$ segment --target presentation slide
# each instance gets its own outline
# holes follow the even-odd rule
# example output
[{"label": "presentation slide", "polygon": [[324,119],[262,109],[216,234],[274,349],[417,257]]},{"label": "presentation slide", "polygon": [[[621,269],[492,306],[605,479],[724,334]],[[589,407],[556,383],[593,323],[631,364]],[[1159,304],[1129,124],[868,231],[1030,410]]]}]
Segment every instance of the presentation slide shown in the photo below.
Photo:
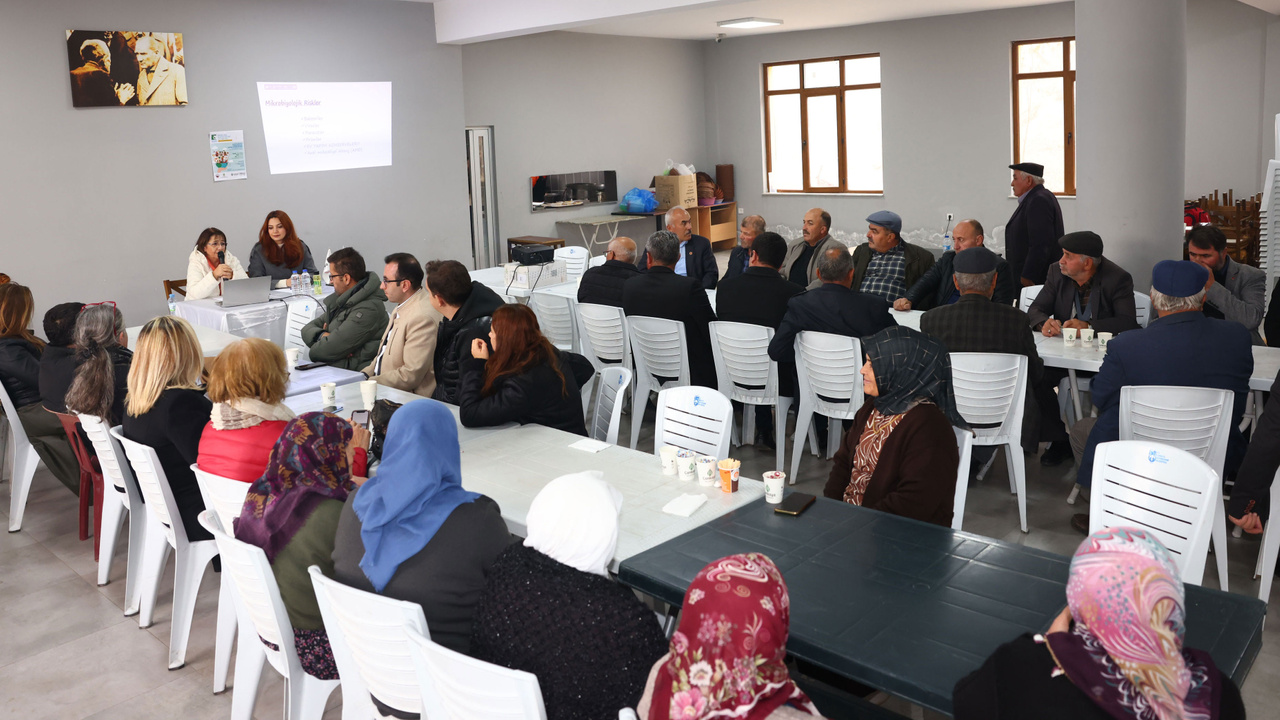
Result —
[{"label": "presentation slide", "polygon": [[392,82],[333,83],[321,82],[305,83],[259,82],[257,86],[270,170],[270,174],[280,174],[388,166],[392,165]]}]

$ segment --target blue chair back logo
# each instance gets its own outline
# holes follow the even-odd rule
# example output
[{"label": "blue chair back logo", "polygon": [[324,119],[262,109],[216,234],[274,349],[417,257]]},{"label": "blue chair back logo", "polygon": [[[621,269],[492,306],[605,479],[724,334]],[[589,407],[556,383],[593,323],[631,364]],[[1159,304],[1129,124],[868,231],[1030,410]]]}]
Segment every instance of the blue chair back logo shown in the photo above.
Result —
[{"label": "blue chair back logo", "polygon": [[1168,464],[1168,458],[1154,449],[1149,451],[1148,458],[1149,462],[1155,463]]},{"label": "blue chair back logo", "polygon": [[694,407],[701,407],[707,405],[706,401],[701,398],[701,396],[695,396],[693,401]]}]

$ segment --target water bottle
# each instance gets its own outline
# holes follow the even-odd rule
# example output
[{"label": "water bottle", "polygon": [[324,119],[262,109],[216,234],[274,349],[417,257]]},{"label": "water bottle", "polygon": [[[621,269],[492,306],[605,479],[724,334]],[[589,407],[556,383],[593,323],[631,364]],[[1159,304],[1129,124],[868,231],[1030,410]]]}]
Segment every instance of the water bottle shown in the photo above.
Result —
[{"label": "water bottle", "polygon": [[317,297],[323,295],[322,286],[322,281],[321,274],[317,273],[312,279],[312,287],[313,295]]},{"label": "water bottle", "polygon": [[299,283],[300,277],[298,271],[293,271],[291,276],[289,285],[291,294],[294,295],[299,295]]},{"label": "water bottle", "polygon": [[312,283],[310,273],[304,268],[300,274],[298,294],[306,295],[312,293]]},{"label": "water bottle", "polygon": [[176,308],[178,301],[178,297],[176,291],[170,293],[168,300],[169,311],[171,315],[176,314]]},{"label": "water bottle", "polygon": [[943,249],[944,253],[952,250],[952,244],[951,233],[949,230],[944,234],[943,241]]}]

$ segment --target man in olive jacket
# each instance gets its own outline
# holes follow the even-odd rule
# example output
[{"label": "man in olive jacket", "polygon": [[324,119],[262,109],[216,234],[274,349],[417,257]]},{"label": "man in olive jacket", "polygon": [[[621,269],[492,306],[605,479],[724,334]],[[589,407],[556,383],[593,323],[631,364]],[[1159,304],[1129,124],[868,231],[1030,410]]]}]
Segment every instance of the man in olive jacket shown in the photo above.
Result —
[{"label": "man in olive jacket", "polygon": [[380,281],[376,274],[367,272],[364,259],[354,248],[347,247],[332,253],[328,259],[334,292],[323,300],[326,312],[302,328],[301,337],[309,348],[311,360],[350,370],[358,370],[369,364],[377,354],[380,339],[388,323],[388,316],[385,308],[386,296],[380,288]]}]

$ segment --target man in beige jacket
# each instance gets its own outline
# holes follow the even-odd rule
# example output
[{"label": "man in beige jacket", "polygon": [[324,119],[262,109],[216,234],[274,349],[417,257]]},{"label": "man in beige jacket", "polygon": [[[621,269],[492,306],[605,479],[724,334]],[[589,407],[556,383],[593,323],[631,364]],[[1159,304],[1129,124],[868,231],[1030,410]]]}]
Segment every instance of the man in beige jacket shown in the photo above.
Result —
[{"label": "man in beige jacket", "polygon": [[373,362],[362,370],[365,375],[382,384],[429,398],[435,389],[436,383],[433,366],[437,332],[442,316],[432,305],[428,293],[422,290],[424,271],[415,257],[407,253],[396,253],[386,257],[382,287],[389,301],[398,303],[379,344],[379,350]]}]

